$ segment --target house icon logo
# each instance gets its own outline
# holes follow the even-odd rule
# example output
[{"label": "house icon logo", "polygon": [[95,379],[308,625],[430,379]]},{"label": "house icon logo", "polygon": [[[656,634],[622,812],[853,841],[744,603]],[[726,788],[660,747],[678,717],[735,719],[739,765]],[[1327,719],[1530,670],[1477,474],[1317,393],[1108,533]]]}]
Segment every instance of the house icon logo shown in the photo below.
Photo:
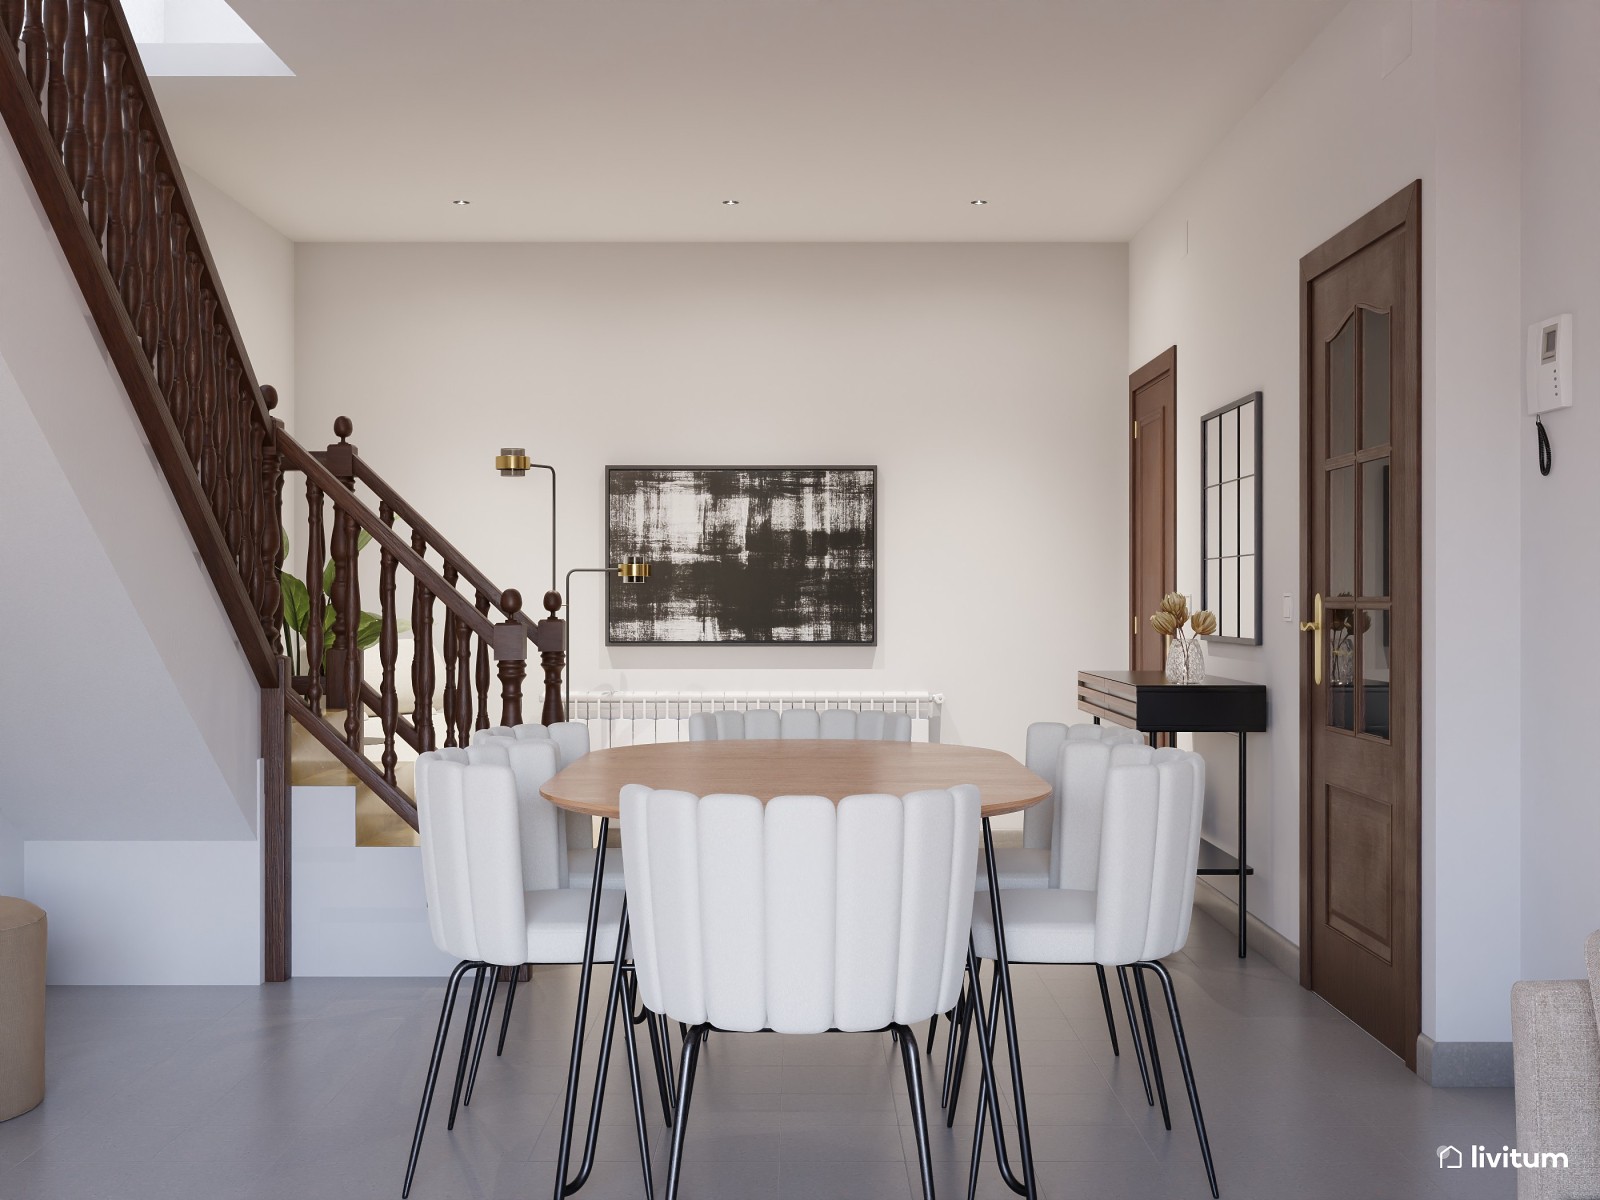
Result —
[{"label": "house icon logo", "polygon": [[1459,1169],[1463,1167],[1463,1156],[1461,1150],[1453,1146],[1440,1146],[1436,1151],[1440,1168]]}]

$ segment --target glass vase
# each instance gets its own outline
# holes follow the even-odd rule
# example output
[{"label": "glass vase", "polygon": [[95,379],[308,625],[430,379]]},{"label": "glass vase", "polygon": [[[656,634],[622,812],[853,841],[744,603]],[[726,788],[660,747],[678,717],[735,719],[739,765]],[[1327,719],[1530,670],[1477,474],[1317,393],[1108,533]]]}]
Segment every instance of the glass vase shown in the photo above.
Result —
[{"label": "glass vase", "polygon": [[1206,673],[1203,648],[1198,638],[1193,639],[1174,637],[1169,642],[1164,676],[1169,684],[1194,684],[1204,682]]}]

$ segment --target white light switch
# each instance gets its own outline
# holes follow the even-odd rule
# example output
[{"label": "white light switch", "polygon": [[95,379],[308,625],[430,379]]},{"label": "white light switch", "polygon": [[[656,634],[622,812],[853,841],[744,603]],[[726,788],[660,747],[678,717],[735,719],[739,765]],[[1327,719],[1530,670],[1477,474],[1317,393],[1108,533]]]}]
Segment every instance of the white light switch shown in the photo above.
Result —
[{"label": "white light switch", "polygon": [[1285,621],[1294,621],[1294,608],[1292,595],[1285,593],[1282,599],[1282,616]]}]

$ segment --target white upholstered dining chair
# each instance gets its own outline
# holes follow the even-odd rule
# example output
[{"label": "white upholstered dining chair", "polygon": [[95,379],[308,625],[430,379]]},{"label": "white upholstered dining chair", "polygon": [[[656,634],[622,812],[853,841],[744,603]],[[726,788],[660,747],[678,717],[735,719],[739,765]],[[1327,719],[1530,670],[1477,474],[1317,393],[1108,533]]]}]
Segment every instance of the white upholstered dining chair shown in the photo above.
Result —
[{"label": "white upholstered dining chair", "polygon": [[[590,752],[590,733],[586,722],[564,721],[545,726],[537,723],[528,723],[515,726],[496,726],[474,731],[471,741],[474,746],[496,739],[518,741],[548,741],[556,750],[557,771],[569,766]],[[592,876],[596,856],[592,819],[558,811],[567,848],[569,874],[574,886],[587,887]],[[608,851],[605,869],[605,886],[617,890],[623,888],[622,852],[614,846]]]},{"label": "white upholstered dining chair", "polygon": [[[1025,766],[1051,786],[1049,797],[1024,811],[1023,845],[995,847],[996,871],[1002,890],[1092,886],[1093,864],[1097,859],[1102,780],[1083,778],[1067,769],[1066,747],[1079,744],[1144,745],[1144,735],[1120,726],[1086,723],[1033,722],[1026,731]],[[948,1110],[947,1121],[953,1121],[952,1095],[958,1096],[967,1043],[958,1044],[956,1023],[951,1024],[940,1104]],[[1154,1104],[1125,972],[1117,972],[1147,1101]],[[1120,1055],[1120,1045],[1104,966],[1094,964],[1113,1055]],[[987,891],[989,877],[981,865],[977,875],[978,890]],[[965,1028],[964,995],[952,1017]],[[928,1043],[931,1054],[937,1018],[930,1025]]]},{"label": "white upholstered dining chair", "polygon": [[[564,887],[565,847],[555,834],[554,806],[519,786],[519,775],[532,780],[554,774],[555,750],[549,740],[510,741],[491,738],[468,749],[451,748],[419,755],[416,773],[419,837],[430,932],[438,949],[460,960],[448,979],[401,1195],[409,1194],[460,987],[468,974],[475,976],[464,1025],[448,1126],[453,1127],[466,1084],[468,1100],[490,1021],[483,993],[492,994],[495,973],[529,964],[581,963],[590,919],[588,891]],[[618,892],[603,892],[597,918],[596,953],[613,960],[614,970],[603,1035],[595,1104],[599,1104],[613,1032],[620,1015],[632,1083],[641,1158],[648,1187],[650,1166],[632,1023],[620,1003],[623,959],[619,936],[624,900]]]},{"label": "white upholstered dining chair", "polygon": [[[1082,841],[1098,848],[1096,855],[1081,854],[1073,871],[1064,868],[1058,884],[1047,888],[1003,890],[1005,939],[1010,963],[1089,964],[1132,969],[1138,987],[1145,1038],[1165,1124],[1171,1126],[1144,976],[1153,973],[1161,984],[1211,1193],[1218,1196],[1215,1171],[1172,976],[1162,959],[1182,949],[1187,939],[1192,913],[1205,787],[1204,759],[1189,751],[1085,741],[1062,747],[1068,806],[1093,810],[1064,813]],[[987,897],[980,897],[973,911],[972,938],[978,960],[996,958],[995,930]],[[986,1090],[980,1097],[974,1156],[981,1148],[984,1116],[992,1101]],[[989,1019],[990,1045],[980,1035],[980,1053],[991,1056],[994,1021]],[[972,1008],[981,1012],[981,989],[974,978]],[[1075,806],[1073,801],[1099,794],[1100,804]]]},{"label": "white upholstered dining chair", "polygon": [[621,815],[629,852],[626,881],[640,996],[645,1007],[691,1027],[684,1042],[666,1200],[675,1200],[699,1047],[709,1029],[792,1033],[893,1030],[899,1037],[926,1198],[932,1200],[933,1184],[919,1058],[910,1026],[954,1005],[965,961],[980,820],[979,792],[967,785],[906,795],[856,795],[836,802],[820,796],[782,796],[765,803],[748,795],[695,795],[634,785],[621,791]]},{"label": "white upholstered dining chair", "polygon": [[689,721],[690,741],[771,740],[812,739],[835,740],[869,740],[910,742],[912,729],[911,719],[907,714],[873,710],[790,708],[780,714],[772,709],[727,710],[691,714]]}]

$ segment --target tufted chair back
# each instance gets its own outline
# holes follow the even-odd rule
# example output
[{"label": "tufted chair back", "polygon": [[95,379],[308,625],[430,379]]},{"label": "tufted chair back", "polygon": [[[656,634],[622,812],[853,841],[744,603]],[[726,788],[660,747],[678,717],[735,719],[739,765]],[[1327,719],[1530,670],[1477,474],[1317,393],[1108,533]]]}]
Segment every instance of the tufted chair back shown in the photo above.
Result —
[{"label": "tufted chair back", "polygon": [[491,737],[475,740],[468,753],[470,763],[502,765],[511,768],[517,791],[522,869],[526,890],[566,888],[569,881],[569,862],[567,852],[567,814],[544,798],[539,789],[558,771],[557,749],[551,739]]},{"label": "tufted chair back", "polygon": [[1180,949],[1187,940],[1192,912],[1204,796],[1204,760],[1190,751],[1124,745],[1098,749],[1107,754],[1095,893],[1095,960],[1106,965],[1158,960]]},{"label": "tufted chair back", "polygon": [[[565,721],[547,725],[528,723],[515,726],[495,726],[474,731],[471,740],[473,747],[491,740],[546,742],[554,747],[556,754],[556,770],[564,769],[590,752],[590,736],[587,724],[579,721]],[[563,836],[569,849],[588,849],[593,847],[593,822],[585,818],[571,817],[557,810],[562,819]]]},{"label": "tufted chair back", "polygon": [[1028,769],[1048,782],[1053,789],[1050,797],[1024,811],[1023,847],[1033,850],[1052,849],[1050,886],[1060,886],[1060,862],[1056,834],[1057,819],[1063,803],[1060,769],[1062,747],[1069,743],[1144,744],[1143,734],[1114,725],[1075,724],[1071,725],[1054,722],[1035,722],[1028,727],[1026,738],[1025,763]]},{"label": "tufted chair back", "polygon": [[461,761],[469,752],[453,750],[419,755],[416,774],[420,844],[430,928],[436,947],[455,958],[507,966],[521,965],[529,955],[516,781],[509,766],[491,762],[470,763]]},{"label": "tufted chair back", "polygon": [[894,795],[855,795],[836,802],[817,796],[783,796],[764,803],[748,795],[695,795],[632,785],[622,790],[626,887],[639,985],[645,1007],[679,1021],[735,1031],[771,1030],[786,1033],[876,1030],[892,1023],[911,1024],[953,1007],[959,991],[970,925],[980,821],[979,793],[969,786]]},{"label": "tufted chair back", "polygon": [[875,740],[909,742],[911,738],[911,718],[905,714],[871,710],[831,709],[822,711],[794,708],[780,714],[770,709],[731,710],[691,714],[689,727],[690,741],[780,739]]}]

